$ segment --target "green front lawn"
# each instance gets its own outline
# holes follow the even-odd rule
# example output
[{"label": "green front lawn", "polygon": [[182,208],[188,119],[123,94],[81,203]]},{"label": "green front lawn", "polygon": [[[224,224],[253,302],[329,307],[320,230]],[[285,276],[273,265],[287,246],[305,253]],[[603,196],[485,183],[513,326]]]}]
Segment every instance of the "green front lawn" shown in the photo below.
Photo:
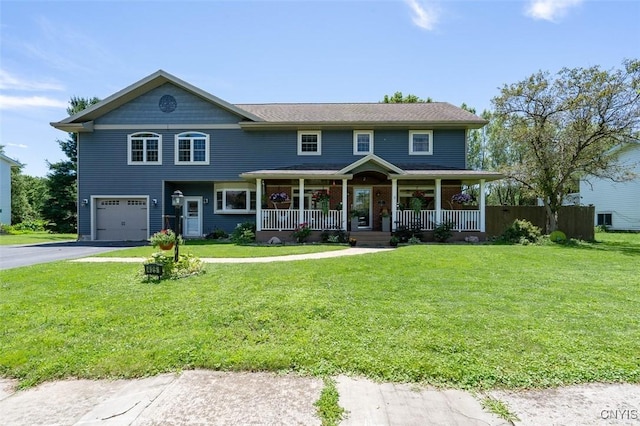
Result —
[{"label": "green front lawn", "polygon": [[72,241],[77,239],[77,234],[54,234],[46,232],[34,232],[32,233],[28,233],[15,235],[7,234],[0,234],[0,245],[8,245],[31,244],[66,241]]},{"label": "green front lawn", "polygon": [[[208,240],[191,240],[180,246],[179,250],[181,254],[185,254],[189,253],[202,258],[240,258],[277,256],[312,253],[346,249],[348,247],[344,245],[320,244],[296,245],[238,245],[230,243],[220,243]],[[148,246],[144,246],[110,252],[98,255],[102,257],[148,257],[159,249]]]},{"label": "green front lawn", "polygon": [[0,375],[19,378],[23,386],[62,377],[135,377],[186,368],[245,370],[295,371],[307,374],[360,374],[389,381],[411,381],[466,388],[515,388],[544,387],[583,382],[640,382],[640,275],[640,235],[596,234],[603,242],[573,246],[422,245],[369,255],[284,263],[207,265],[207,274],[177,281],[143,282],[140,264],[93,264],[62,262],[2,271],[0,282]]}]

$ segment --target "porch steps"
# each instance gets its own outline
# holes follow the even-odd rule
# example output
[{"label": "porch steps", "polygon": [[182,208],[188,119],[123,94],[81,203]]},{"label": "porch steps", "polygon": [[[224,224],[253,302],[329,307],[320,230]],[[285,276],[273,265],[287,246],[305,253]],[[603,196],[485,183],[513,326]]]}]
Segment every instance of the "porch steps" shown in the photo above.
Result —
[{"label": "porch steps", "polygon": [[357,239],[357,246],[370,247],[389,247],[389,241],[391,237],[391,233],[387,232],[371,231],[352,231],[349,236]]}]

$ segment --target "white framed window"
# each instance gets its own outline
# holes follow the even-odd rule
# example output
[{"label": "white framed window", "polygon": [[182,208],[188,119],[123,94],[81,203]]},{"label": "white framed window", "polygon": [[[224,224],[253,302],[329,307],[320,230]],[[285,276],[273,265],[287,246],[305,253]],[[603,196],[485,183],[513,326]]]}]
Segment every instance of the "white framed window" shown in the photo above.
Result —
[{"label": "white framed window", "polygon": [[612,226],[612,213],[608,212],[603,212],[601,213],[597,213],[597,218],[596,216],[597,221],[596,225],[599,226]]},{"label": "white framed window", "polygon": [[148,132],[140,132],[128,135],[128,150],[127,161],[128,165],[162,165],[162,138],[159,134]]},{"label": "white framed window", "polygon": [[413,130],[409,132],[409,155],[432,155],[433,147],[433,130]]},{"label": "white framed window", "polygon": [[214,212],[220,214],[241,214],[255,212],[257,200],[255,186],[241,182],[231,183],[216,184],[215,189],[215,207]]},{"label": "white framed window", "polygon": [[321,155],[321,131],[298,131],[298,155]]},{"label": "white framed window", "polygon": [[175,164],[182,164],[205,165],[209,165],[209,154],[210,148],[209,135],[201,132],[184,132],[175,136]]},{"label": "white framed window", "polygon": [[353,155],[365,155],[373,153],[374,131],[367,131],[357,130],[353,132]]}]

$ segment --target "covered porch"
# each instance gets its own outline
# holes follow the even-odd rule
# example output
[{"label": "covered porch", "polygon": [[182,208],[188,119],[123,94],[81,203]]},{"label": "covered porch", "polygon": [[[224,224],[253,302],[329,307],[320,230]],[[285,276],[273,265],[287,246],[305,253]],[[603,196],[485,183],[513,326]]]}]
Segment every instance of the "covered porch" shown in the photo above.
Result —
[{"label": "covered porch", "polygon": [[[258,241],[265,241],[274,236],[286,239],[300,224],[305,223],[318,236],[322,231],[372,232],[388,233],[406,229],[423,231],[428,233],[443,223],[449,223],[454,231],[482,236],[485,231],[485,201],[483,195],[474,200],[458,196],[472,189],[475,194],[485,194],[485,182],[501,178],[499,174],[487,172],[462,170],[402,169],[374,155],[369,155],[353,163],[341,168],[331,165],[255,171],[242,174],[243,178],[255,183],[257,203],[256,210],[256,231]],[[416,204],[415,198],[421,199],[420,206]]]}]

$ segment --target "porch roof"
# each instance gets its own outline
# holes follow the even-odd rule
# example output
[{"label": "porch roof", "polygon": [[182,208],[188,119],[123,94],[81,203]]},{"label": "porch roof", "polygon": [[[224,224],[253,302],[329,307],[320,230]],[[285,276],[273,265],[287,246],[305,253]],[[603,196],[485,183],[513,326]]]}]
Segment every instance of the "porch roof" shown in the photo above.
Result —
[{"label": "porch roof", "polygon": [[350,164],[301,164],[270,169],[264,169],[242,173],[240,177],[248,180],[263,179],[290,179],[294,178],[317,179],[352,179],[355,173],[366,170],[368,164],[376,166],[375,170],[380,171],[380,169],[386,170],[388,179],[394,178],[405,180],[434,179],[444,179],[477,180],[483,179],[489,181],[503,179],[503,175],[496,172],[449,168],[427,164],[406,164],[401,167],[393,164],[373,154],[370,154]]}]

